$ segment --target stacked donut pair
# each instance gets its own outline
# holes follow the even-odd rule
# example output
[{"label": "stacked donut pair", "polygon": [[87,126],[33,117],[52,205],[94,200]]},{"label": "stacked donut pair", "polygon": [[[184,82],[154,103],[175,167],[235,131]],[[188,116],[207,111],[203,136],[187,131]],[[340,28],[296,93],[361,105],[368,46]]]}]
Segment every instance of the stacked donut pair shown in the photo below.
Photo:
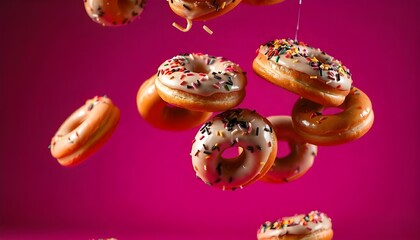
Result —
[{"label": "stacked donut pair", "polygon": [[247,83],[247,79],[245,73],[238,65],[222,57],[209,56],[208,54],[196,53],[178,55],[163,62],[158,69],[157,73],[148,80],[143,83],[138,92],[137,97],[137,105],[140,115],[149,123],[155,127],[166,130],[186,130],[197,126],[203,123],[210,118],[213,112],[221,112],[233,108],[241,103],[245,96],[245,88]]},{"label": "stacked donut pair", "polygon": [[[253,62],[253,69],[255,73],[264,79],[293,93],[300,95],[300,99],[295,104],[292,111],[293,126],[297,133],[307,142],[318,145],[335,145],[345,143],[360,138],[371,128],[374,118],[371,101],[367,95],[359,89],[352,85],[352,80],[350,72],[341,62],[322,51],[291,39],[276,39],[260,46],[257,51],[258,55]],[[323,114],[324,109],[334,107],[343,111],[333,114]]]}]

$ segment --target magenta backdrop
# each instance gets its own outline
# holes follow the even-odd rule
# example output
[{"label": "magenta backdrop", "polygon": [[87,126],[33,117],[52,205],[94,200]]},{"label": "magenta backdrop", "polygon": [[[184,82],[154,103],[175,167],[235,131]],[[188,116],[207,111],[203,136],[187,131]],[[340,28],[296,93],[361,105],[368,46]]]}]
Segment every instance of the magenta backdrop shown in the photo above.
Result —
[{"label": "magenta backdrop", "polygon": [[[211,36],[201,29],[202,23],[195,23],[190,33],[182,33],[170,25],[174,21],[184,24],[184,20],[175,15],[164,0],[150,0],[140,18],[128,26],[119,28],[105,28],[91,21],[86,15],[82,1],[25,1],[1,1],[0,74],[0,107],[1,111],[0,146],[0,239],[88,239],[106,237],[122,239],[256,239],[256,231],[263,221],[313,210],[324,211],[332,218],[336,239],[419,239],[418,218],[420,213],[419,158],[415,151],[419,144],[420,129],[417,123],[420,107],[418,70],[420,6],[416,0],[406,1],[303,1],[299,40],[320,48],[341,60],[353,73],[354,84],[370,96],[376,117],[373,129],[361,139],[345,145],[320,148],[313,168],[302,178],[289,184],[277,185],[257,183],[238,191],[224,192],[208,186],[196,179],[189,154],[191,143],[197,129],[181,132],[168,132],[154,129],[139,116],[136,106],[136,93],[143,81],[155,73],[161,62],[179,53],[201,52],[225,57],[240,64],[248,74],[247,95],[241,107],[255,109],[264,116],[290,114],[296,96],[259,78],[253,73],[251,64],[259,45],[275,38],[295,37],[298,0],[289,0],[274,6],[258,7],[242,4],[225,16],[205,22],[215,33]],[[61,167],[51,156],[47,147],[51,138],[65,118],[90,97],[107,94],[121,110],[121,120],[113,136],[98,152],[82,165],[72,168]]]}]

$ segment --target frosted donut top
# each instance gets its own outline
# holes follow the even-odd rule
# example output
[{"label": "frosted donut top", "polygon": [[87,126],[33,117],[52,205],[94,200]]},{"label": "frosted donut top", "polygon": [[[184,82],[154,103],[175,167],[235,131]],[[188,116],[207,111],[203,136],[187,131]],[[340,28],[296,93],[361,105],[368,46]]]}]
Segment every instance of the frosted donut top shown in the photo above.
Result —
[{"label": "frosted donut top", "polygon": [[245,90],[246,81],[245,74],[238,65],[222,57],[216,57],[205,54],[197,53],[188,54],[178,55],[162,63],[157,72],[158,79],[164,86],[193,94],[205,96],[209,96],[215,93],[228,93],[232,91],[241,91]]},{"label": "frosted donut top", "polygon": [[328,216],[323,213],[317,211],[313,211],[308,214],[304,215],[304,214],[297,215],[290,217],[285,217],[278,220],[274,222],[267,222],[262,225],[259,229],[257,233],[257,238],[260,239],[281,236],[288,234],[295,235],[305,234],[309,234],[316,231],[321,230],[331,229],[332,225],[331,220]]},{"label": "frosted donut top", "polygon": [[309,46],[302,42],[298,42],[291,39],[277,39],[264,44],[259,49],[259,53],[266,56],[274,69],[283,66],[304,73],[310,76],[310,78],[317,79],[334,88],[345,91],[350,90],[352,82],[350,71],[341,62],[322,51]]}]

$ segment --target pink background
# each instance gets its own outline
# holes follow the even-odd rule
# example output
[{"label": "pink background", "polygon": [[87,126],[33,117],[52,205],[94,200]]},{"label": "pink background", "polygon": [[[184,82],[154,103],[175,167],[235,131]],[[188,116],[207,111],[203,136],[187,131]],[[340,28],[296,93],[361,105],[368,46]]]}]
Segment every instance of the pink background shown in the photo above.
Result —
[{"label": "pink background", "polygon": [[[201,29],[202,23],[195,23],[190,33],[181,33],[170,25],[174,20],[184,26],[185,21],[174,14],[164,0],[150,0],[140,18],[128,26],[119,28],[105,28],[91,21],[86,15],[82,1],[33,1],[18,1],[1,1],[0,74],[0,239],[86,239],[111,237],[125,239],[256,239],[256,231],[263,221],[313,210],[325,211],[332,219],[336,239],[419,239],[418,220],[420,212],[419,163],[418,149],[420,132],[418,121],[420,108],[418,71],[420,6],[416,1],[334,1],[303,1],[299,39],[340,59],[353,73],[354,84],[370,96],[376,116],[373,128],[361,139],[345,145],[320,148],[313,168],[302,178],[292,183],[280,185],[257,183],[238,191],[224,192],[208,186],[196,179],[189,155],[192,140],[197,129],[181,132],[168,132],[154,129],[138,115],[135,94],[143,81],[155,73],[161,62],[179,53],[200,52],[225,57],[240,64],[248,74],[247,96],[240,107],[255,109],[262,115],[290,115],[296,96],[257,77],[252,71],[251,64],[259,45],[275,38],[295,37],[298,0],[291,0],[269,7],[258,7],[242,4],[228,14],[205,23],[216,33],[211,36]],[[63,168],[50,155],[48,147],[50,139],[64,120],[89,97],[105,94],[111,98],[122,112],[120,123],[112,138],[98,152],[82,165],[74,168]],[[281,154],[286,154],[285,144],[280,144]]]}]

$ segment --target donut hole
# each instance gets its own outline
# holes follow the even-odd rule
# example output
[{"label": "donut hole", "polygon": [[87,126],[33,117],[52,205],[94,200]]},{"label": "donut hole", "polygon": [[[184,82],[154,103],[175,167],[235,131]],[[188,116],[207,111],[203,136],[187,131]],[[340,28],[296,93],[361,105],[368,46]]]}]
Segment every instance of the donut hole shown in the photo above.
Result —
[{"label": "donut hole", "polygon": [[322,112],[323,115],[335,115],[339,114],[343,112],[343,109],[342,109],[338,107],[327,107],[323,109]]},{"label": "donut hole", "polygon": [[72,121],[68,121],[66,125],[62,128],[62,132],[61,135],[69,134],[70,133],[74,131],[85,121],[86,121],[87,117],[85,114],[82,114]]},{"label": "donut hole", "polygon": [[243,148],[241,147],[231,147],[226,149],[222,152],[221,157],[226,160],[231,160],[236,159],[240,156],[243,151]]},{"label": "donut hole", "polygon": [[278,144],[277,155],[278,158],[283,158],[291,154],[291,149],[292,151],[290,144],[286,141],[279,140],[277,144]]},{"label": "donut hole", "polygon": [[197,73],[206,73],[206,74],[210,72],[210,69],[204,64],[196,64],[192,67],[191,71]]}]

